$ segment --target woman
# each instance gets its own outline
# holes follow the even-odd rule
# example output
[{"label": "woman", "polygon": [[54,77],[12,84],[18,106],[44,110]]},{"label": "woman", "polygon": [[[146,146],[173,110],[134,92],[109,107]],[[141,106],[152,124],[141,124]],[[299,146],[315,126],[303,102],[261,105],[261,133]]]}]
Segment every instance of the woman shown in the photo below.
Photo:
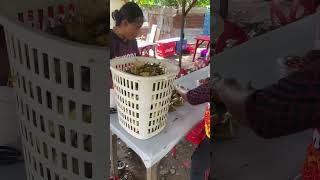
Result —
[{"label": "woman", "polygon": [[[194,152],[191,158],[191,180],[205,180],[206,176],[208,176],[208,172],[210,164],[210,145],[209,140],[206,138],[201,141],[201,142],[198,147]],[[209,78],[200,81],[201,85],[194,89],[189,91],[186,90],[182,87],[176,87],[176,91],[181,95],[183,99],[193,105],[196,105],[208,102],[210,102],[210,97]],[[204,125],[200,122],[197,126],[200,127],[198,126]]]},{"label": "woman", "polygon": [[315,129],[312,141],[308,148],[308,152],[301,175],[303,180],[316,180],[320,179],[320,115],[319,111],[320,103],[320,93],[319,89],[320,85],[320,47],[316,45],[315,49],[308,53],[305,58],[305,67],[299,71],[292,74],[265,88],[256,90],[251,88],[249,89],[243,88],[238,81],[234,79],[224,80],[218,91],[221,99],[227,107],[229,112],[233,115],[234,119],[238,120],[240,123],[249,127],[259,136],[267,139],[279,137],[297,133],[309,129]]},{"label": "woman", "polygon": [[137,4],[132,2],[128,2],[121,7],[120,10],[116,10],[111,14],[115,22],[115,27],[111,30],[110,35],[110,59],[125,57],[140,56],[139,50],[137,44],[136,38],[139,33],[144,21],[143,13],[141,9]]}]

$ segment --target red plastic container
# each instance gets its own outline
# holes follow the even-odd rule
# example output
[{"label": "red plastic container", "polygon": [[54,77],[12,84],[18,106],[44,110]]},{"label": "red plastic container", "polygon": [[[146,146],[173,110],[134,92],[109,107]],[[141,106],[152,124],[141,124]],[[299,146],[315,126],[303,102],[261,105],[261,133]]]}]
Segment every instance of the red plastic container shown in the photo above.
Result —
[{"label": "red plastic container", "polygon": [[205,120],[204,119],[200,121],[202,122],[200,122],[187,134],[186,139],[192,143],[197,145],[201,143],[204,138],[205,140],[206,135],[205,130]]},{"label": "red plastic container", "polygon": [[175,54],[176,42],[159,42],[157,45],[156,49],[157,55],[164,58],[167,57],[174,56]]}]

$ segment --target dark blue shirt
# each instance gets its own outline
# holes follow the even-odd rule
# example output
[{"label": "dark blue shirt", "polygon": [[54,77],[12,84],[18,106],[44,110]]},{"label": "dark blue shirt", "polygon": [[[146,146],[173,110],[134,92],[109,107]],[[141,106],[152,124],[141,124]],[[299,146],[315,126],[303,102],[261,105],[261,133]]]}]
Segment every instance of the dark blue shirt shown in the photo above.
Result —
[{"label": "dark blue shirt", "polygon": [[129,57],[139,56],[140,55],[136,40],[132,40],[124,41],[119,37],[112,31],[110,31],[110,58],[112,59],[114,58]]}]

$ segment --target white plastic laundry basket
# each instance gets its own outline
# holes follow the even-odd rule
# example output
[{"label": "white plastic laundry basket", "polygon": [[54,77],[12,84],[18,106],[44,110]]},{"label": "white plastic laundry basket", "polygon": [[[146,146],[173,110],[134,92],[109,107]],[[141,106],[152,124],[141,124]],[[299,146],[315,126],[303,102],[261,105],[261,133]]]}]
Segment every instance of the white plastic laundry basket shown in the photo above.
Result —
[{"label": "white plastic laundry basket", "polygon": [[[124,129],[133,136],[139,139],[148,139],[161,132],[165,128],[173,87],[173,82],[177,74],[178,67],[164,60],[158,60],[153,58],[141,57],[130,57],[132,58],[113,59],[110,64],[114,86],[116,94],[119,122]],[[137,60],[151,63],[161,63],[161,66],[165,68],[165,74],[159,76],[145,77],[133,75],[122,71],[131,67],[133,62]]]},{"label": "white plastic laundry basket", "polygon": [[62,39],[31,28],[0,13],[0,22],[4,27],[8,54],[10,62],[11,73],[17,77],[16,97],[14,98],[18,104],[20,133],[22,137],[22,143],[27,176],[27,180],[104,180],[109,179],[109,146],[107,112],[108,105],[107,96],[107,65],[108,49],[104,48],[84,45]]}]

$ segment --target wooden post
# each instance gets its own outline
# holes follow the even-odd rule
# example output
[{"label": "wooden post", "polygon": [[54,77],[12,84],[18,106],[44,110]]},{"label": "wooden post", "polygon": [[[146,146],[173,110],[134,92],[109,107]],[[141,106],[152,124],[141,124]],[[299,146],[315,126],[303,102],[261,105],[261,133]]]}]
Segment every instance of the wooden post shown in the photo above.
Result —
[{"label": "wooden post", "polygon": [[180,69],[182,67],[181,62],[182,64],[182,52],[183,54],[182,50],[184,38],[184,32],[185,18],[186,14],[185,13],[186,0],[183,0],[182,5],[182,11],[181,16],[182,14],[181,21],[181,26],[180,41],[180,45],[179,49],[180,47],[179,60],[179,65]]},{"label": "wooden post", "polygon": [[158,175],[157,171],[158,167],[158,163],[154,165],[150,168],[147,168],[147,180],[156,180],[158,179]]}]

